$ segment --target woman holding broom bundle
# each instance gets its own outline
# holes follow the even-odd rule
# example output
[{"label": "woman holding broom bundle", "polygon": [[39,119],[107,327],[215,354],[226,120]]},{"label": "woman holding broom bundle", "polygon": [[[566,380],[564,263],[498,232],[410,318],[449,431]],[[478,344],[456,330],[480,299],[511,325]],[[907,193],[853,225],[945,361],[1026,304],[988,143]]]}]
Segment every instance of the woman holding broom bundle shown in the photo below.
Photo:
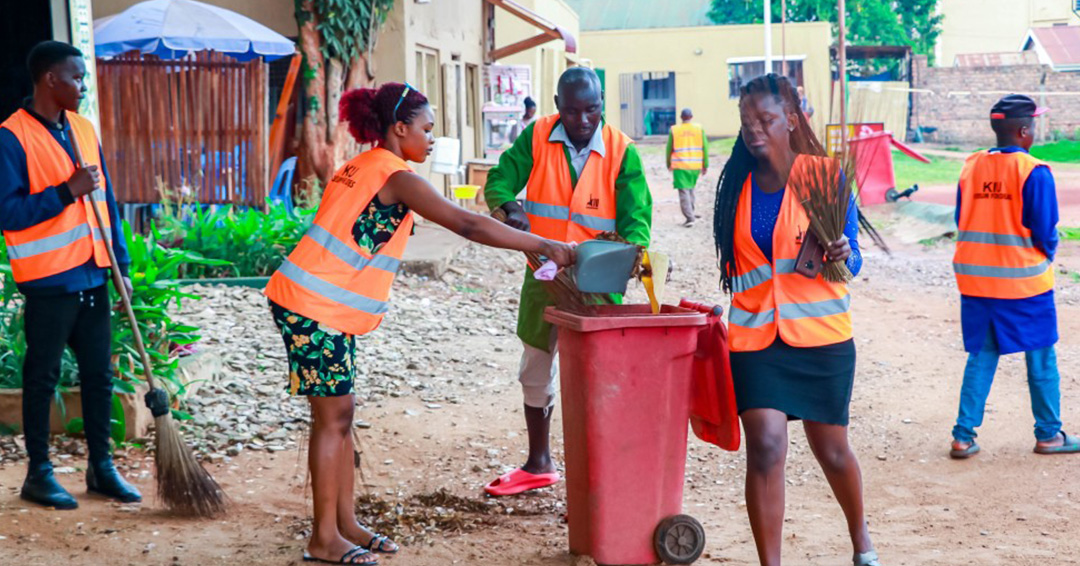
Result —
[{"label": "woman holding broom bundle", "polygon": [[[847,440],[848,411],[856,361],[846,285],[829,281],[817,270],[807,269],[807,261],[819,264],[823,258],[856,274],[862,265],[857,242],[857,210],[845,194],[846,214],[838,216],[836,237],[824,240],[815,254],[799,250],[820,240],[812,229],[806,190],[846,182],[838,163],[828,159],[800,109],[798,93],[787,78],[770,73],[744,85],[740,99],[741,131],[717,188],[714,232],[720,259],[722,288],[733,295],[729,316],[731,363],[738,410],[747,435],[746,501],[760,562],[764,566],[781,565],[781,557],[788,420],[802,420],[808,442],[846,516],[853,547],[855,566],[880,566],[864,518],[860,468]],[[823,178],[822,172],[831,172],[831,178]]]},{"label": "woman holding broom bundle", "polygon": [[275,322],[283,334],[290,366],[290,394],[308,396],[313,420],[309,458],[314,510],[313,533],[303,560],[342,564],[376,564],[375,553],[396,554],[399,546],[359,524],[354,509],[353,383],[355,360],[354,336],[374,331],[388,309],[390,287],[413,227],[413,211],[471,240],[490,246],[543,254],[561,266],[573,263],[574,253],[570,245],[540,238],[455,206],[423,178],[414,173],[406,162],[424,162],[432,149],[434,116],[426,97],[408,84],[388,83],[377,89],[358,89],[343,95],[340,112],[357,142],[376,146],[351,160],[327,184],[314,223],[269,282],[265,290]]}]

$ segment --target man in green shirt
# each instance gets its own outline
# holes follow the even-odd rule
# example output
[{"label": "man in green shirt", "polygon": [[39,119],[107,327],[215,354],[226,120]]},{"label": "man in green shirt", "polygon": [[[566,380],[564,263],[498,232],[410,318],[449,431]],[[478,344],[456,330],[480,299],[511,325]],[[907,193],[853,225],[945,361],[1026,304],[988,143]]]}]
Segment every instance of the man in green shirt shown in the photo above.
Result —
[{"label": "man in green shirt", "polygon": [[692,227],[696,219],[694,190],[700,175],[707,174],[708,164],[708,141],[702,126],[692,122],[693,114],[690,108],[684,108],[681,112],[682,123],[671,127],[665,152],[668,170],[673,172],[674,187],[679,195],[681,210],[685,218],[684,226]]},{"label": "man in green shirt", "polygon": [[[501,208],[507,213],[507,224],[522,230],[540,231],[534,223],[549,222],[552,209],[565,215],[564,221],[572,223],[586,215],[574,212],[571,201],[551,206],[532,202],[539,191],[535,181],[525,201],[534,220],[516,199],[537,172],[549,172],[554,168],[566,168],[573,193],[588,164],[593,172],[598,170],[590,160],[600,160],[600,165],[615,165],[604,161],[614,159],[617,152],[604,139],[622,139],[623,134],[602,123],[602,88],[595,71],[575,66],[560,77],[555,100],[559,116],[543,118],[529,125],[501,157],[498,166],[489,171],[484,197],[492,209]],[[551,485],[560,479],[550,455],[549,438],[551,409],[554,403],[557,345],[555,328],[543,320],[543,310],[554,303],[542,284],[535,279],[531,269],[527,269],[521,293],[517,333],[525,346],[518,375],[526,398],[524,410],[529,440],[529,456],[522,467],[498,478],[484,488],[491,495],[511,495]],[[625,147],[614,184],[615,217],[611,227],[627,241],[644,246],[649,245],[652,214],[652,200],[638,152],[632,143]],[[536,162],[534,155],[556,156],[547,163]],[[553,145],[546,148],[533,147],[539,143]],[[597,183],[597,176],[591,176],[590,183]],[[555,146],[562,150],[544,151]]]}]

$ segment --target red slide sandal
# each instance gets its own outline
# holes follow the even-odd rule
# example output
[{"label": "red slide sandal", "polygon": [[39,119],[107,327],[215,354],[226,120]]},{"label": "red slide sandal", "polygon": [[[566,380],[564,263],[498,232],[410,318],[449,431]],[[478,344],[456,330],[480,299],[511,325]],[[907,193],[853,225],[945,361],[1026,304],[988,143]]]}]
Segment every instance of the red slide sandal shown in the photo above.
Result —
[{"label": "red slide sandal", "polygon": [[486,493],[493,496],[506,496],[519,494],[527,491],[550,486],[560,481],[561,477],[557,472],[538,474],[532,474],[519,468],[497,478],[483,488]]}]

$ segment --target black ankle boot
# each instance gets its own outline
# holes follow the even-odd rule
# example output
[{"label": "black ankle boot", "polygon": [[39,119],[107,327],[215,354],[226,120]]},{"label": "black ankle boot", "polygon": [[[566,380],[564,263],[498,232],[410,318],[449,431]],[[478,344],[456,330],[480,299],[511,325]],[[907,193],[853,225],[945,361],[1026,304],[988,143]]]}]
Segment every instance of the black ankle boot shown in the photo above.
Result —
[{"label": "black ankle boot", "polygon": [[111,459],[95,464],[91,463],[88,467],[86,477],[88,491],[100,494],[117,500],[123,503],[134,503],[143,501],[139,491],[122,477],[116,469]]},{"label": "black ankle boot", "polygon": [[48,462],[44,464],[36,465],[29,470],[20,494],[21,499],[60,510],[76,509],[79,505],[74,498],[57,480],[54,474],[52,464]]}]

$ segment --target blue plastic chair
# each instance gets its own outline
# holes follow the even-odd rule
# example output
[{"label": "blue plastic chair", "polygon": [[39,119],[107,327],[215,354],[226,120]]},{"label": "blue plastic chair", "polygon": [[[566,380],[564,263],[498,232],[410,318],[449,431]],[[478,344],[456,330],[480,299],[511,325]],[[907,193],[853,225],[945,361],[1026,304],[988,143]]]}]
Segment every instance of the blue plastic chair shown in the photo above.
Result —
[{"label": "blue plastic chair", "polygon": [[287,213],[293,214],[293,203],[291,193],[292,182],[296,166],[297,158],[294,156],[283,161],[278,171],[270,192],[269,198],[272,203],[284,203]]}]

